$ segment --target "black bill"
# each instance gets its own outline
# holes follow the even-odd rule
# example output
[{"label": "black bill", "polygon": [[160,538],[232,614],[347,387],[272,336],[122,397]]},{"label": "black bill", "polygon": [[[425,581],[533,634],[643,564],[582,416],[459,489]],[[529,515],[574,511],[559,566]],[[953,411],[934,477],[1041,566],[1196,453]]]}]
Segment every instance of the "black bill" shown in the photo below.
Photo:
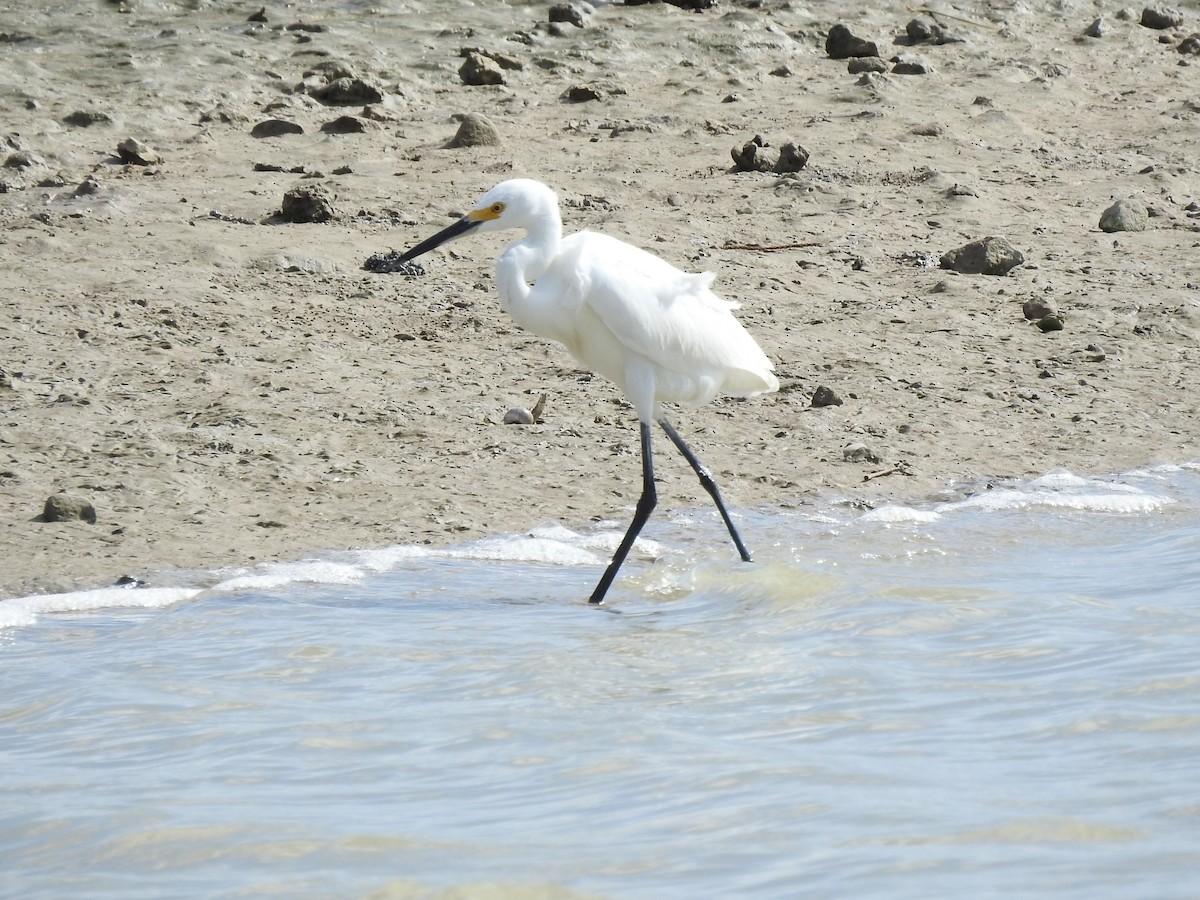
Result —
[{"label": "black bill", "polygon": [[466,234],[482,222],[465,217],[427,239],[423,241],[401,255],[401,261],[407,262],[432,250],[444,243]]}]

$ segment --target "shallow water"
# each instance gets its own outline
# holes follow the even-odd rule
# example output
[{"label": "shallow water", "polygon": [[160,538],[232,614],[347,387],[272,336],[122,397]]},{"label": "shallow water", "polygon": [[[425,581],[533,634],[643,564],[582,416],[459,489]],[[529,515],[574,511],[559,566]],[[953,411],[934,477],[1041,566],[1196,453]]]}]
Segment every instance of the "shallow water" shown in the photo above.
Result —
[{"label": "shallow water", "polygon": [[581,536],[556,527],[434,552],[411,546],[209,577],[212,584],[5,601],[0,643],[5,688],[0,704],[0,850],[5,895],[22,897],[337,896],[539,896],[1188,897],[1200,859],[1200,667],[1196,662],[1200,583],[1200,467],[1089,480],[1062,474],[941,502],[866,512],[830,505],[742,519],[758,563],[729,562],[718,521],[706,512],[651,521],[652,538],[615,586],[610,610],[583,604],[616,530]]}]

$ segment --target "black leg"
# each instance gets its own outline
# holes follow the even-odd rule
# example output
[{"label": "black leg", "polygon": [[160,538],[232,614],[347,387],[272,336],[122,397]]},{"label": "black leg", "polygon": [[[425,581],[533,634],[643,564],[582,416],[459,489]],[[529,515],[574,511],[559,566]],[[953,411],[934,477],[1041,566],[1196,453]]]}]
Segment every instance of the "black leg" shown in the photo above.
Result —
[{"label": "black leg", "polygon": [[649,423],[640,422],[641,449],[643,466],[643,490],[636,507],[633,519],[626,533],[607,568],[592,594],[589,603],[594,604],[601,604],[620,567],[655,506],[657,501],[654,479],[651,446],[651,428]]},{"label": "black leg", "polygon": [[713,499],[743,561],[751,562],[751,557],[739,535],[723,503],[716,484],[711,475],[683,440],[667,419],[663,417],[658,420],[663,430],[696,472],[703,487]]}]

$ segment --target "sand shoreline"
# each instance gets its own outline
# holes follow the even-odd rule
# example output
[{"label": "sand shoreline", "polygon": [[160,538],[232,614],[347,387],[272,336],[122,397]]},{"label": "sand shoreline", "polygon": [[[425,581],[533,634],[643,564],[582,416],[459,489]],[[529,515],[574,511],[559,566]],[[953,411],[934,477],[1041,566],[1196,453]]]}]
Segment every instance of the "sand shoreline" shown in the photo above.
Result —
[{"label": "sand shoreline", "polygon": [[[3,170],[0,343],[5,428],[0,433],[0,597],[104,585],[119,577],[293,559],[315,552],[418,542],[444,544],[554,521],[575,529],[626,516],[639,491],[635,416],[611,386],[579,369],[565,352],[517,329],[499,310],[489,270],[502,238],[463,242],[430,258],[424,278],[364,273],[365,256],[426,237],[503,177],[536,176],[560,192],[567,231],[590,227],[628,239],[691,271],[709,271],[778,369],[780,393],[678,412],[675,423],[716,475],[732,508],[790,506],[836,495],[867,503],[927,496],[957,484],[1065,469],[1092,474],[1196,459],[1200,385],[1200,226],[1187,207],[1200,199],[1200,178],[1190,157],[1200,135],[1194,63],[1137,22],[1109,19],[1103,38],[1081,37],[1099,9],[1087,3],[1054,15],[973,6],[958,27],[965,43],[898,48],[906,17],[873,12],[848,25],[892,53],[913,50],[933,63],[930,75],[852,76],[822,48],[837,7],[719,8],[696,16],[669,6],[605,7],[559,37],[532,29],[543,8],[482,9],[472,27],[430,19],[409,37],[389,41],[404,13],[334,17],[305,44],[284,29],[247,33],[220,10],[137,9],[75,34],[68,4],[14,22],[32,39],[0,46],[11,65],[0,87],[14,113],[9,151],[34,158]],[[295,89],[314,58],[341,59],[387,88],[363,134],[324,134],[319,126],[342,113]],[[991,233],[1007,237],[1027,260],[1005,277],[954,274],[919,262]],[[797,174],[731,173],[729,149],[757,133],[800,141],[813,156]],[[462,85],[460,46],[494,44],[525,64],[498,88]],[[304,183],[325,185],[335,198],[332,222],[293,225],[273,219],[285,191]],[[691,471],[660,442],[661,509],[700,507],[704,498]],[[446,150],[460,113],[476,111],[496,121],[501,146]],[[1124,196],[1151,207],[1148,230],[1107,235],[1096,227],[1102,210]],[[46,497],[61,491],[86,497],[97,510],[97,523],[36,521]],[[1021,312],[1029,298],[1053,299],[1066,319],[1063,331],[1042,333]],[[129,135],[149,143],[163,158],[151,166],[121,164],[114,148]],[[504,411],[549,395],[544,425],[500,426]],[[298,122],[305,133],[254,139],[251,126],[272,115]],[[63,119],[83,107],[109,113],[112,123],[76,128]],[[601,100],[567,104],[562,93],[573,84],[596,84]],[[820,385],[842,396],[842,406],[810,407]],[[865,444],[875,458],[845,459],[848,444]]]}]

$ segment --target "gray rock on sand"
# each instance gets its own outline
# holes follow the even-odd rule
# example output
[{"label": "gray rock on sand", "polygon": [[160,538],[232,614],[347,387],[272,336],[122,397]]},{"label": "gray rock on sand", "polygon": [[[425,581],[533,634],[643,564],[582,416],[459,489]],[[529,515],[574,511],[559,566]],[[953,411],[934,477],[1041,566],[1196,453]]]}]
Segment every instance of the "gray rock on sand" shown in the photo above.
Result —
[{"label": "gray rock on sand", "polygon": [[378,85],[359,77],[339,77],[321,86],[311,89],[310,95],[325,105],[336,106],[357,106],[380,103],[384,100],[384,93]]},{"label": "gray rock on sand", "polygon": [[853,57],[848,60],[847,68],[848,74],[879,73],[884,73],[888,71],[889,67],[889,63],[885,60],[879,57]]},{"label": "gray rock on sand", "polygon": [[1123,199],[1117,201],[1103,212],[1100,218],[1099,227],[1104,232],[1111,233],[1124,231],[1137,232],[1144,231],[1148,223],[1148,210],[1141,202],[1131,199]]},{"label": "gray rock on sand", "polygon": [[785,143],[777,149],[771,146],[759,135],[755,135],[751,140],[738,147],[731,148],[731,155],[736,171],[743,172],[751,171],[770,172],[781,174],[800,171],[808,162],[810,154],[804,147],[789,141]]},{"label": "gray rock on sand", "polygon": [[258,139],[276,137],[291,134],[304,134],[304,128],[297,123],[277,118],[271,118],[256,123],[251,130],[251,136]]},{"label": "gray rock on sand", "polygon": [[990,236],[985,238],[976,240],[943,254],[940,259],[940,267],[964,274],[1004,275],[1014,267],[1024,262],[1024,255],[1016,250],[1006,238]]},{"label": "gray rock on sand", "polygon": [[568,23],[580,28],[586,27],[586,13],[582,7],[573,3],[561,3],[550,6],[548,17],[550,23]]},{"label": "gray rock on sand", "polygon": [[40,520],[44,522],[82,521],[95,525],[97,519],[97,515],[93,505],[87,500],[77,496],[64,493],[58,493],[46,499]]},{"label": "gray rock on sand", "polygon": [[824,385],[820,385],[814,392],[809,405],[814,408],[821,408],[831,406],[839,406],[843,404],[842,398],[831,389]]},{"label": "gray rock on sand", "polygon": [[1178,10],[1170,7],[1161,6],[1157,7],[1145,7],[1141,15],[1140,24],[1145,27],[1157,30],[1162,30],[1181,26],[1184,21],[1184,15]]},{"label": "gray rock on sand", "polygon": [[457,148],[481,146],[500,146],[502,142],[499,133],[494,124],[487,116],[475,113],[469,113],[463,116],[459,127],[455,135],[446,146],[452,149]]},{"label": "gray rock on sand", "polygon": [[877,464],[882,462],[882,458],[876,451],[864,444],[859,442],[855,442],[847,445],[843,449],[843,459],[848,462],[865,462]]},{"label": "gray rock on sand", "polygon": [[500,64],[494,59],[475,53],[469,53],[460,68],[458,74],[463,83],[472,86],[497,85],[505,84],[505,78]]},{"label": "gray rock on sand", "polygon": [[147,144],[135,138],[127,138],[119,143],[117,147],[117,154],[123,162],[134,165],[147,166],[160,163],[164,160],[159,153]]},{"label": "gray rock on sand", "polygon": [[279,216],[285,221],[295,223],[314,223],[328,221],[334,217],[333,194],[328,188],[318,184],[314,184],[291,189],[285,193]]},{"label": "gray rock on sand", "polygon": [[73,127],[86,128],[94,126],[110,126],[114,124],[112,117],[105,113],[94,110],[77,110],[63,117],[63,122]]},{"label": "gray rock on sand", "polygon": [[1022,306],[1022,311],[1025,318],[1031,321],[1037,321],[1050,316],[1057,316],[1059,311],[1057,304],[1053,299],[1036,297],[1025,301]]},{"label": "gray rock on sand", "polygon": [[837,24],[831,28],[827,36],[825,46],[827,55],[832,59],[847,59],[853,57],[878,57],[880,54],[876,43],[854,36],[844,24]]}]

